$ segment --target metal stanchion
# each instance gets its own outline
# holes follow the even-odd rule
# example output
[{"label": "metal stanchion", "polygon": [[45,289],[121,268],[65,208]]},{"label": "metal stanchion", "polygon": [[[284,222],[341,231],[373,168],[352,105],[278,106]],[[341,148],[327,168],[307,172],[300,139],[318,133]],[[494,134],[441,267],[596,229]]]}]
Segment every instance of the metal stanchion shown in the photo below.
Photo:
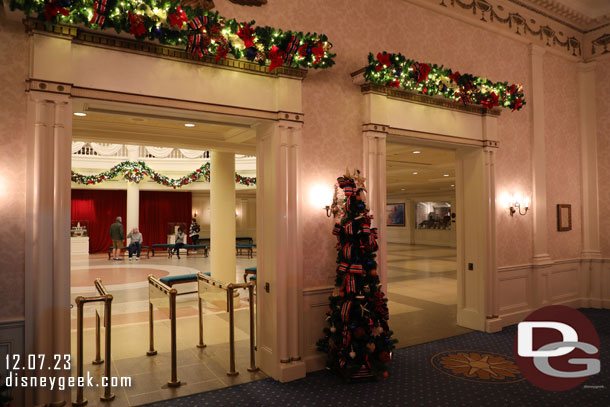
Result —
[{"label": "metal stanchion", "polygon": [[227,287],[227,300],[229,316],[229,338],[230,360],[230,369],[227,373],[228,376],[235,376],[239,374],[239,372],[235,370],[235,355],[234,332],[234,298],[233,294],[234,288],[234,283],[229,283]]},{"label": "metal stanchion", "polygon": [[205,348],[207,345],[204,344],[203,337],[203,317],[202,312],[203,314],[202,304],[202,300],[198,292],[198,300],[199,320],[199,344],[196,346],[199,348]]},{"label": "metal stanchion", "polygon": [[152,356],[157,354],[157,352],[154,348],[154,323],[153,306],[152,301],[151,303],[149,298],[149,349],[146,354],[148,356]]},{"label": "metal stanchion", "polygon": [[178,387],[182,384],[177,378],[177,364],[176,323],[177,316],[176,315],[176,300],[177,290],[172,288],[169,292],[170,308],[171,341],[171,378],[167,385],[170,387]]},{"label": "metal stanchion", "polygon": [[254,302],[254,283],[250,282],[248,286],[249,302],[250,331],[250,366],[247,370],[251,372],[256,372],[260,368],[256,367],[255,356],[255,325]]},{"label": "metal stanchion", "polygon": [[[75,297],[75,302],[77,306],[77,373],[77,377],[83,377],[83,314],[84,302],[85,298],[81,296]],[[72,402],[72,405],[77,407],[80,406],[85,406],[89,401],[85,398],[84,398],[82,386],[77,386],[77,392],[76,401]]]},{"label": "metal stanchion", "polygon": [[96,354],[95,358],[92,362],[93,365],[98,365],[103,363],[104,362],[101,358],[100,353],[101,349],[100,342],[101,341],[100,336],[101,325],[100,318],[98,311],[96,309]]},{"label": "metal stanchion", "polygon": [[[111,390],[111,379],[110,381],[111,373],[111,306],[113,298],[112,296],[106,292],[104,315],[105,337],[105,361],[106,359],[105,369],[106,385],[104,391],[104,395],[100,397],[100,400],[105,401],[112,401],[115,397]],[[97,283],[99,279],[95,281]],[[102,289],[105,290],[102,285]]]}]

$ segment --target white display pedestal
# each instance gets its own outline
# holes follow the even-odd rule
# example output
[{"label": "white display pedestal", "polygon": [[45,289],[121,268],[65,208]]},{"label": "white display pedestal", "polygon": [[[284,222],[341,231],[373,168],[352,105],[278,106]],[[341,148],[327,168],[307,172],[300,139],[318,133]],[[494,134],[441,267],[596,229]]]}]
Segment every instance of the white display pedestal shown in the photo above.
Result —
[{"label": "white display pedestal", "polygon": [[83,255],[81,254],[88,255],[89,253],[89,237],[71,237],[71,254],[74,255]]}]

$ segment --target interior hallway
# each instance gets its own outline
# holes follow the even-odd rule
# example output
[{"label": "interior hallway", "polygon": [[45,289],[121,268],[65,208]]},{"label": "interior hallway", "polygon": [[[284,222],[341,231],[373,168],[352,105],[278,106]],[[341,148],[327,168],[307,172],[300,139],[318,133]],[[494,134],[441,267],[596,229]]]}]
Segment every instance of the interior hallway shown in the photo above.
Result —
[{"label": "interior hallway", "polygon": [[457,301],[456,248],[446,247],[388,243],[387,290],[390,318],[389,322],[395,338],[399,340],[397,347],[401,348],[466,333],[472,331],[457,325]]}]

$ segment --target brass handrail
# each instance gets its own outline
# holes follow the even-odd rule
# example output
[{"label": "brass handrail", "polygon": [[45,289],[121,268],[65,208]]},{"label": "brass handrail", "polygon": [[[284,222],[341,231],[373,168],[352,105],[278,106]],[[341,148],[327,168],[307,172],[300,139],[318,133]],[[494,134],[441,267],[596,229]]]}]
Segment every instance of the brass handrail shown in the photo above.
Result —
[{"label": "brass handrail", "polygon": [[[101,280],[98,278],[93,282],[100,296],[88,297],[79,296],[74,299],[77,306],[77,377],[83,377],[83,327],[84,305],[88,303],[97,302],[104,302],[105,347],[105,375],[107,379],[104,389],[104,394],[100,396],[100,400],[105,401],[112,401],[115,397],[111,390],[111,380],[109,379],[111,374],[111,305],[113,297],[105,288]],[[89,401],[84,397],[83,390],[83,386],[78,386],[76,401],[72,402],[72,406],[85,406]],[[97,317],[96,324],[96,362],[102,363],[99,358],[99,315],[96,310]]]},{"label": "brass handrail", "polygon": [[153,306],[150,294],[151,287],[152,288],[156,289],[168,296],[169,306],[170,330],[170,354],[171,376],[168,382],[168,387],[178,387],[182,384],[177,378],[177,357],[176,312],[176,302],[177,290],[168,286],[152,275],[148,275],[149,289],[149,349],[146,354],[149,356],[157,355],[157,351],[154,348],[154,323]]},{"label": "brass handrail", "polygon": [[200,288],[202,284],[225,290],[227,293],[227,312],[229,312],[229,347],[230,351],[229,360],[229,370],[226,375],[233,376],[240,374],[235,369],[235,348],[234,333],[235,329],[234,312],[234,290],[244,288],[248,289],[249,294],[250,340],[250,366],[247,371],[254,372],[259,370],[256,366],[255,360],[254,309],[254,282],[244,283],[225,283],[199,272],[197,275],[198,282],[199,322],[199,342],[198,347],[202,348],[206,346],[203,342],[203,324],[202,305],[203,293]]}]

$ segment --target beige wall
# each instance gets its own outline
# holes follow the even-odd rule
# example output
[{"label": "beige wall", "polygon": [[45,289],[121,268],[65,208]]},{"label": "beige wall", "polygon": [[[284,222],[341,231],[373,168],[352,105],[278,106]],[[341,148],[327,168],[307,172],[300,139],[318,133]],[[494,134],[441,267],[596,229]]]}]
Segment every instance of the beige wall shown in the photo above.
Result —
[{"label": "beige wall", "polygon": [[[351,83],[350,73],[364,66],[369,51],[399,51],[410,57],[447,66],[459,71],[482,75],[492,80],[522,83],[529,98],[529,59],[527,45],[399,0],[385,0],[381,8],[366,0],[346,0],[274,1],[261,8],[237,6],[226,0],[215,0],[221,15],[242,20],[256,19],[257,24],[327,34],[334,45],[333,51],[337,53],[336,65],[328,70],[311,70],[303,84],[303,103],[305,116],[302,178],[305,193],[303,219],[304,287],[328,285],[333,281],[336,255],[334,238],[331,234],[332,223],[320,208],[309,205],[308,191],[317,185],[331,186],[347,167],[358,167],[362,160],[361,109],[362,98],[358,88]],[[549,202],[549,249],[554,259],[576,257],[580,250],[580,206],[578,122],[569,118],[578,113],[575,64],[555,56],[545,55],[545,91]],[[20,181],[25,175],[24,115],[25,111],[24,81],[27,67],[27,38],[21,25],[0,20],[0,54],[3,64],[0,79],[2,86],[0,137],[3,157],[9,153],[7,159],[0,160],[1,173],[9,193],[2,201],[1,222],[11,233],[3,233],[1,238],[0,275],[14,281],[7,299],[22,297],[23,286],[24,196]],[[531,108],[526,106],[519,112],[504,111],[498,122],[500,147],[497,154],[496,183],[498,196],[505,191],[532,195],[531,161]],[[505,208],[499,208],[497,219],[497,263],[498,267],[530,263],[532,256],[532,216],[511,218]],[[608,111],[609,89],[600,85],[598,99],[600,168],[609,170],[607,157],[610,152],[607,130],[610,126]],[[558,234],[555,230],[554,203],[572,203],[575,230]],[[603,176],[609,172],[601,170],[600,175],[601,214],[610,201],[610,182]],[[23,316],[23,305],[21,301],[6,301],[14,306],[0,310],[0,318]],[[610,254],[610,221],[602,215],[602,244],[606,255]],[[598,77],[610,77],[610,62],[598,65]]]},{"label": "beige wall", "polygon": [[600,220],[600,239],[602,255],[606,257],[610,257],[610,87],[608,84],[610,77],[610,55],[606,55],[605,58],[601,59],[597,62],[596,73],[596,78],[599,85],[597,88],[597,128],[598,136],[597,140],[598,162],[599,204]]},{"label": "beige wall", "polygon": [[24,281],[25,207],[26,151],[25,128],[26,107],[25,80],[27,76],[28,58],[28,38],[24,33],[23,24],[5,20],[0,7],[0,183],[0,222],[2,233],[0,233],[0,280],[4,282],[0,287],[0,296],[3,304],[0,308],[0,322],[24,318]]}]

